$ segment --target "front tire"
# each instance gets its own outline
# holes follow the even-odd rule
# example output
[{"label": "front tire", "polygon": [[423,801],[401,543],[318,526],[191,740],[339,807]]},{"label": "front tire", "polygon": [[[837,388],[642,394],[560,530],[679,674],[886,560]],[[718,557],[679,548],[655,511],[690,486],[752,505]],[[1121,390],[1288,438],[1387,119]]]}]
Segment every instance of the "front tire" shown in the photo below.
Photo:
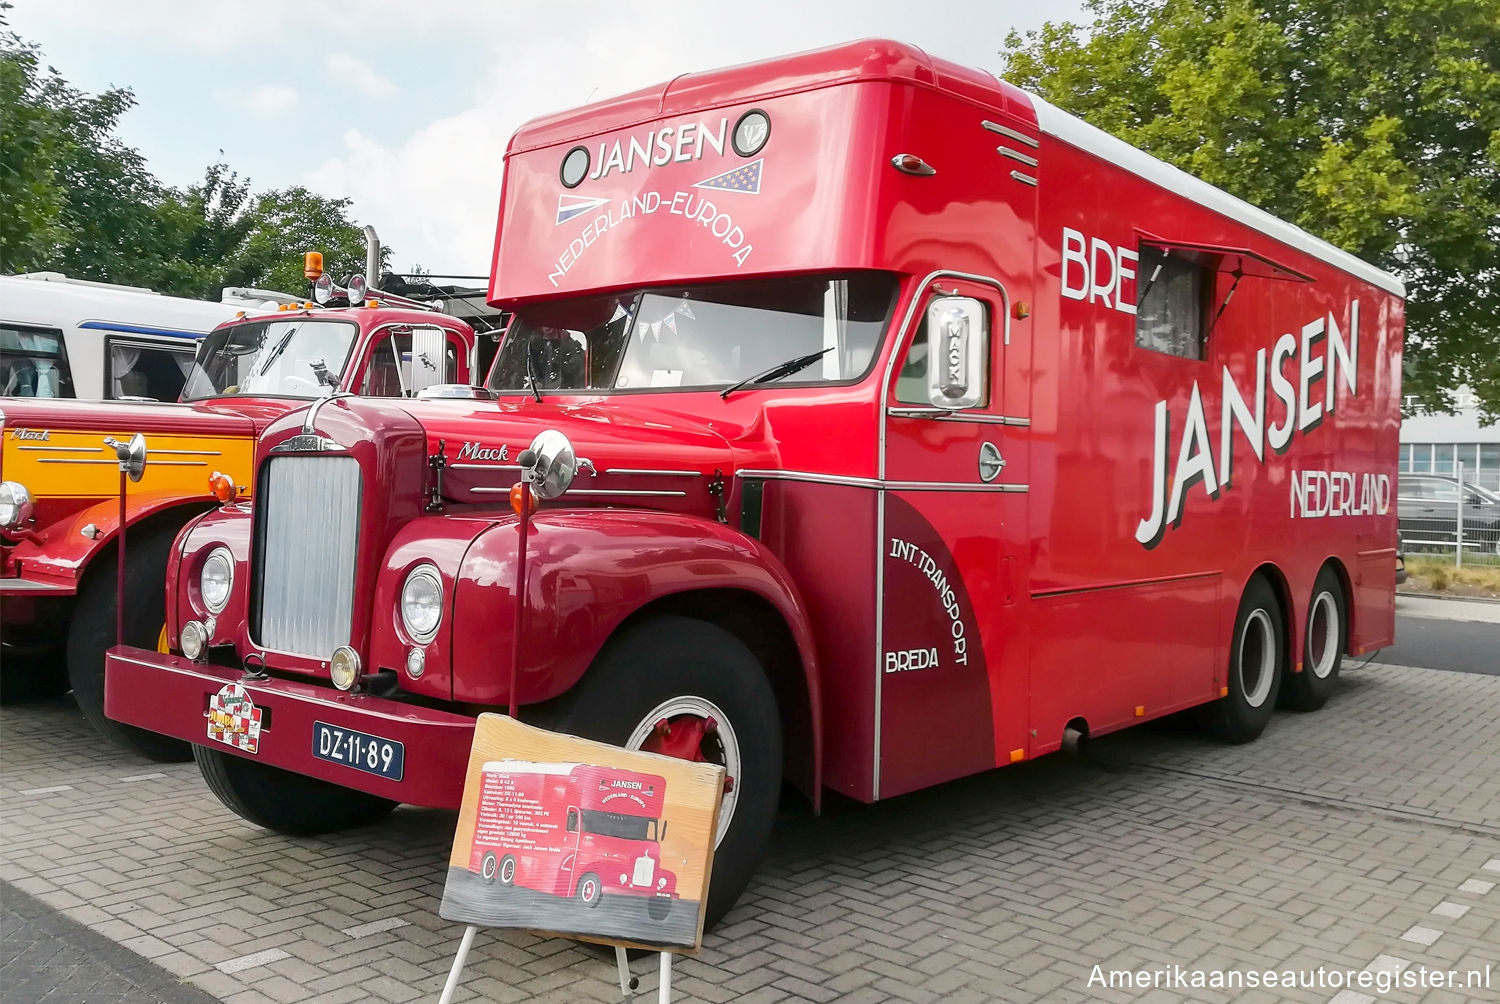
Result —
[{"label": "front tire", "polygon": [[1241,744],[1254,740],[1263,732],[1273,714],[1285,666],[1285,626],[1275,593],[1263,577],[1256,575],[1247,584],[1235,622],[1228,669],[1227,694],[1210,706],[1209,725],[1212,732],[1227,743]]},{"label": "front tire", "polygon": [[487,884],[491,884],[495,880],[498,868],[496,856],[491,852],[484,855],[481,862],[480,875],[481,879]]},{"label": "front tire", "polygon": [[602,893],[602,887],[598,876],[593,873],[586,873],[579,881],[575,892],[576,898],[582,905],[593,908],[598,906]]},{"label": "front tire", "polygon": [[[184,762],[191,758],[189,743],[111,720],[104,713],[104,664],[106,651],[116,643],[117,555],[111,550],[98,556],[78,593],[71,620],[66,647],[67,674],[81,713],[94,728],[118,745],[156,762]],[[165,582],[167,558],[176,534],[175,528],[146,533],[126,531],[126,574],[125,645],[155,650],[165,617]]]},{"label": "front tire", "polygon": [[[698,729],[704,742],[689,758],[737,763],[739,772],[724,800],[705,911],[705,928],[711,928],[733,906],[749,882],[770,834],[779,800],[782,771],[782,740],[780,718],[772,688],[758,660],[738,638],[716,625],[683,616],[661,616],[636,624],[613,638],[547,724],[552,729],[609,743],[683,755],[680,749],[663,749],[650,738],[663,710],[685,730]],[[694,708],[711,708],[724,716],[712,732],[693,720]]]},{"label": "front tire", "polygon": [[312,835],[339,831],[377,822],[392,811],[398,803],[250,760],[245,757],[193,744],[192,753],[208,786],[224,805],[248,821],[265,828],[290,835]]},{"label": "front tire", "polygon": [[1325,565],[1315,580],[1308,608],[1306,635],[1303,650],[1303,668],[1301,672],[1288,674],[1283,682],[1282,701],[1285,706],[1298,711],[1314,711],[1324,706],[1337,687],[1343,654],[1347,644],[1347,621],[1341,580],[1333,569]]}]

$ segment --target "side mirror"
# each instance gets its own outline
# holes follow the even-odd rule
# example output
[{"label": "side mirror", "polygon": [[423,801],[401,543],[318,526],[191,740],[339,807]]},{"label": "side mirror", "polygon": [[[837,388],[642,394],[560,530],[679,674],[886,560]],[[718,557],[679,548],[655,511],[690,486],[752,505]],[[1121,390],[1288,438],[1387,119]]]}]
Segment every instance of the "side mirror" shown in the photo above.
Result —
[{"label": "side mirror", "polygon": [[444,328],[424,325],[412,328],[411,357],[407,390],[415,395],[432,386],[442,385],[446,379],[447,338]]},{"label": "side mirror", "polygon": [[989,331],[984,304],[972,297],[943,296],[934,299],[928,307],[926,319],[929,340],[928,361],[928,395],[930,405],[945,410],[961,410],[977,406],[985,402]]},{"label": "side mirror", "polygon": [[593,464],[586,458],[578,458],[571,443],[563,433],[554,429],[547,429],[535,437],[527,452],[533,453],[533,463],[528,467],[524,458],[522,474],[530,482],[532,491],[539,499],[548,500],[557,498],[566,493],[579,469],[595,470]]},{"label": "side mirror", "polygon": [[147,462],[147,445],[145,437],[140,433],[136,433],[126,444],[111,438],[105,438],[104,443],[115,450],[120,471],[127,474],[132,482],[139,482],[143,476]]}]

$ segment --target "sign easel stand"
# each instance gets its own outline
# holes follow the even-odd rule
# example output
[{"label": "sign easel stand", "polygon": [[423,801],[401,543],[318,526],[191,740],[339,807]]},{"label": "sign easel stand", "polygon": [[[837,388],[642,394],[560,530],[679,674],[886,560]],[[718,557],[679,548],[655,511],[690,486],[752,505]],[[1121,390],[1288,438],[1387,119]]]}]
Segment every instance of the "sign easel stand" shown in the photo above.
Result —
[{"label": "sign easel stand", "polygon": [[[469,924],[465,929],[451,969],[439,1000],[439,1004],[451,1004],[464,966],[479,927]],[[615,946],[615,955],[617,972],[623,1000],[634,1004],[635,997],[634,991],[639,987],[639,979],[630,973],[626,948]],[[658,1004],[669,1004],[671,998],[672,952],[660,952],[659,957],[659,971]]]}]

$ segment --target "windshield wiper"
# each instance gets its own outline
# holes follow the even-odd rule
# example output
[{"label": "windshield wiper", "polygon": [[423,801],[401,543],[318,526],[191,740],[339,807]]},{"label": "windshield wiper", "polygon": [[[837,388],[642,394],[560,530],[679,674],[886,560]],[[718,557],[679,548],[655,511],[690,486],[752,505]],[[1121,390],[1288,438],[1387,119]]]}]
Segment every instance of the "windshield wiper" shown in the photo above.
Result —
[{"label": "windshield wiper", "polygon": [[259,371],[258,376],[264,376],[272,365],[282,354],[299,328],[293,325],[276,345]]},{"label": "windshield wiper", "polygon": [[773,381],[799,372],[820,359],[835,347],[831,346],[822,350],[793,358],[729,386],[721,392],[721,398],[726,398],[734,391],[749,385]]},{"label": "windshield wiper", "polygon": [[529,386],[536,402],[540,403],[542,399],[539,387],[539,381],[534,368],[530,342],[527,342],[524,351],[526,375]]}]

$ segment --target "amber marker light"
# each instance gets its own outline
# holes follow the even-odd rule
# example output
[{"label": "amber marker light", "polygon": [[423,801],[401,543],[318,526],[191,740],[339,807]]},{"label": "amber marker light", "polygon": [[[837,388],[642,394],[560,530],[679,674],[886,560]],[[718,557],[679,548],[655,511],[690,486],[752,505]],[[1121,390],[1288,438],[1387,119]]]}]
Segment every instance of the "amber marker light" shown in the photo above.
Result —
[{"label": "amber marker light", "polygon": [[237,494],[237,487],[230,476],[215,470],[209,477],[210,494],[222,504],[226,504],[233,501]]},{"label": "amber marker light", "polygon": [[537,508],[537,500],[527,489],[526,484],[518,483],[511,488],[509,495],[512,509],[518,516],[533,514]]}]

